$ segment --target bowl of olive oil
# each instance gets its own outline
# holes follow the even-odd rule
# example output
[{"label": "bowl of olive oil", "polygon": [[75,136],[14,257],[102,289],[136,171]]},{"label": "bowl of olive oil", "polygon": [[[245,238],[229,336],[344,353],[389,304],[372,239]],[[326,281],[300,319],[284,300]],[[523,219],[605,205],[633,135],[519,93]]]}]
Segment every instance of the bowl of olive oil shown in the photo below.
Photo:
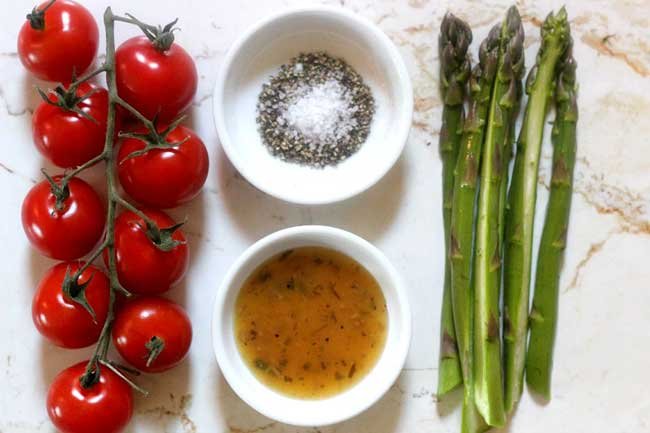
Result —
[{"label": "bowl of olive oil", "polygon": [[217,294],[212,321],[212,336],[216,357],[224,377],[236,394],[257,411],[268,417],[291,425],[318,426],[336,423],[357,415],[378,400],[392,385],[402,368],[408,351],[411,332],[411,315],[402,279],[383,253],[362,238],[340,229],[322,226],[302,226],[279,231],[256,242],[232,265]]}]

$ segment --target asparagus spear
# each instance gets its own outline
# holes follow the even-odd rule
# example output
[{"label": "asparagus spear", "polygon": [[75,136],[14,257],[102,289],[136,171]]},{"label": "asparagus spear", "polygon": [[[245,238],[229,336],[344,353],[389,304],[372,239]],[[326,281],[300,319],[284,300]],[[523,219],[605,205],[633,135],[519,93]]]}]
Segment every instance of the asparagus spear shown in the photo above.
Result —
[{"label": "asparagus spear", "polygon": [[530,317],[530,338],[526,363],[526,377],[529,387],[550,400],[551,373],[553,360],[553,347],[556,333],[559,277],[563,261],[571,203],[572,186],[576,152],[576,125],[578,117],[575,70],[576,65],[570,44],[560,64],[555,93],[556,99],[556,115],[553,127],[552,138],[554,148],[552,178],[545,222],[539,250],[533,305]]},{"label": "asparagus spear", "polygon": [[486,426],[474,403],[473,328],[473,293],[472,278],[473,240],[477,184],[483,138],[491,91],[497,66],[500,28],[496,25],[479,47],[479,62],[472,71],[470,79],[470,107],[464,125],[459,152],[454,174],[455,178],[453,193],[449,248],[451,279],[452,309],[464,383],[464,392],[462,426],[461,431],[469,433],[484,431]]},{"label": "asparagus spear", "polygon": [[490,101],[488,119],[483,146],[476,237],[474,272],[474,313],[474,341],[475,399],[477,407],[487,423],[492,426],[504,426],[506,418],[504,407],[501,360],[499,297],[501,281],[501,247],[502,241],[499,236],[500,191],[504,170],[504,158],[508,136],[508,126],[513,108],[516,103],[517,83],[524,69],[523,43],[524,37],[522,22],[517,9],[514,5],[509,9],[500,31],[499,58],[495,81]]},{"label": "asparagus spear", "polygon": [[[463,104],[466,90],[466,84],[470,74],[471,62],[467,51],[472,39],[471,30],[467,24],[448,12],[442,21],[439,39],[441,93],[444,105],[443,110],[439,146],[442,162],[443,214],[443,222],[445,241],[445,251],[449,250],[449,229],[451,218],[451,209],[454,181],[454,171],[461,137],[464,112]],[[445,254],[444,284],[441,317],[440,354],[438,376],[438,396],[442,396],[462,383],[462,375],[453,320],[451,297],[449,260]]]},{"label": "asparagus spear", "polygon": [[506,235],[504,289],[504,312],[505,404],[507,413],[513,409],[521,395],[524,367],[528,318],[530,275],[531,271],[533,231],[539,157],[545,119],[555,77],[556,66],[568,43],[569,35],[569,28],[566,11],[563,7],[556,15],[549,14],[541,29],[542,43],[534,66],[527,78],[526,91],[529,96],[519,140],[509,197],[509,209],[506,218]]},{"label": "asparagus spear", "polygon": [[[507,201],[507,191],[509,170],[509,166],[513,155],[516,132],[516,123],[520,110],[521,98],[524,91],[520,76],[516,81],[516,94],[515,103],[511,111],[511,117],[507,129],[507,140],[505,144],[504,159],[504,171],[501,180],[499,196],[500,203],[499,206],[499,218],[498,222],[499,232],[499,238],[502,242],[502,255],[503,251],[505,224],[505,214],[508,206]],[[522,68],[521,74],[523,77],[524,69]]]}]

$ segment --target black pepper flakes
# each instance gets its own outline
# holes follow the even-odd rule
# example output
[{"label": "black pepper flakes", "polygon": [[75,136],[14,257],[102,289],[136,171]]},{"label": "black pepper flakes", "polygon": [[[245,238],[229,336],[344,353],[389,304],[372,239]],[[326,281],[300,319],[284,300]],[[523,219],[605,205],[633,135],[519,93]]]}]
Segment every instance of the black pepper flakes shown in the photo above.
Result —
[{"label": "black pepper flakes", "polygon": [[[286,161],[318,167],[337,164],[355,153],[367,139],[375,111],[375,102],[370,89],[359,74],[342,59],[335,58],[324,52],[300,53],[281,67],[280,72],[263,85],[257,104],[257,124],[263,142],[272,154]],[[310,113],[302,113],[300,103]],[[323,99],[323,104],[314,104],[319,98]],[[319,123],[320,116],[326,120]]]}]

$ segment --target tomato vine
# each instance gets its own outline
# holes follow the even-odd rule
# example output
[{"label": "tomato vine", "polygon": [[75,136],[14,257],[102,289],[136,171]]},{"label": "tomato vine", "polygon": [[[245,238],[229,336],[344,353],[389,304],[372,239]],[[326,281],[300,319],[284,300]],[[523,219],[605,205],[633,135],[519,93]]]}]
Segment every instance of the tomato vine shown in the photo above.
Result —
[{"label": "tomato vine", "polygon": [[92,309],[83,298],[84,284],[78,283],[80,277],[105,250],[106,252],[110,294],[108,313],[93,353],[80,380],[83,387],[89,388],[99,381],[101,367],[108,368],[140,392],[147,393],[127,377],[123,372],[138,373],[108,359],[111,331],[115,317],[115,303],[118,292],[128,296],[132,294],[123,287],[118,278],[115,248],[115,220],[118,206],[134,213],[145,222],[147,235],[157,248],[167,252],[179,243],[172,238],[173,232],[180,227],[180,223],[169,227],[160,227],[143,212],[120,195],[117,185],[114,168],[116,163],[117,153],[115,149],[115,132],[118,106],[123,108],[144,125],[148,134],[118,133],[119,138],[135,138],[145,141],[146,151],[156,148],[168,148],[180,146],[182,142],[167,142],[167,134],[182,122],[185,116],[180,116],[161,132],[156,128],[156,119],[149,119],[118,95],[117,89],[115,65],[115,22],[123,22],[137,26],[163,41],[167,47],[173,42],[173,26],[176,21],[162,28],[147,25],[129,15],[125,16],[114,15],[109,6],[103,16],[106,34],[106,57],[104,62],[99,68],[73,80],[66,91],[74,94],[80,84],[102,73],[105,74],[108,97],[108,106],[104,147],[100,154],[81,165],[69,171],[56,183],[52,181],[52,190],[59,200],[64,200],[70,180],[83,171],[100,163],[104,163],[107,188],[106,228],[103,240],[82,266],[71,275],[66,275],[63,285],[64,292],[79,294],[74,299],[93,315]]}]

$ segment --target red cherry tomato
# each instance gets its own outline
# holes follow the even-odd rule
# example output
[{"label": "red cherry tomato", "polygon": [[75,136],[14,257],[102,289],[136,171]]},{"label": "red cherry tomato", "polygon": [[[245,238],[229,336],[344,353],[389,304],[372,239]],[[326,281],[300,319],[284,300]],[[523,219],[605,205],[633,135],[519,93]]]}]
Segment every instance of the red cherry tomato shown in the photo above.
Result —
[{"label": "red cherry tomato", "polygon": [[182,47],[174,42],[167,51],[159,51],[147,37],[142,36],[129,39],[119,46],[115,54],[116,75],[118,94],[150,120],[158,113],[160,121],[167,122],[172,120],[189,107],[196,92],[198,79],[195,65],[192,58]]},{"label": "red cherry tomato", "polygon": [[97,341],[107,316],[110,293],[109,280],[99,268],[91,265],[83,272],[78,280],[80,285],[92,278],[85,288],[85,295],[89,304],[95,313],[97,321],[93,321],[92,316],[81,305],[65,295],[62,289],[62,285],[67,271],[71,276],[85,263],[81,262],[68,262],[58,264],[49,269],[39,284],[32,303],[32,316],[35,326],[42,335],[56,345],[66,348],[80,348],[88,346]]},{"label": "red cherry tomato", "polygon": [[[38,150],[48,159],[59,167],[68,168],[76,167],[99,155],[103,151],[105,138],[108,106],[108,92],[84,81],[78,88],[76,92],[76,96],[92,95],[77,104],[78,108],[91,117],[94,121],[72,111],[42,101],[35,110],[32,120],[33,137]],[[57,99],[50,94],[50,98],[54,103]]]},{"label": "red cherry tomato", "polygon": [[[170,208],[175,207],[192,199],[197,195],[205,182],[208,173],[209,159],[205,146],[198,136],[190,129],[179,125],[166,137],[169,143],[181,143],[178,147],[167,149],[151,149],[146,154],[126,159],[128,155],[145,147],[145,142],[132,138],[123,140],[118,155],[118,171],[120,182],[126,192],[134,199],[143,205],[159,208]],[[146,133],[145,128],[136,132]],[[159,127],[161,131],[165,128]]]},{"label": "red cherry tomato", "polygon": [[[115,222],[115,249],[118,278],[121,284],[128,290],[135,294],[159,294],[165,291],[182,279],[187,270],[189,258],[189,249],[184,235],[180,229],[173,233],[172,239],[183,243],[176,246],[169,251],[161,251],[146,234],[146,223],[133,212],[125,211],[118,216]],[[143,212],[157,224],[159,228],[167,228],[172,226],[176,223],[164,212],[155,210],[144,210]],[[106,253],[104,259],[106,263],[108,259]]]},{"label": "red cherry tomato", "polygon": [[[63,202],[63,206],[60,210],[56,208],[56,198],[48,181],[43,181],[32,187],[22,204],[22,224],[27,237],[34,248],[44,255],[54,259],[63,260],[70,260],[79,258],[87,254],[97,245],[104,231],[105,217],[104,206],[97,193],[84,181],[74,177],[68,181],[69,195]],[[62,176],[57,176],[53,179],[58,183]]]},{"label": "red cherry tomato", "polygon": [[97,52],[99,33],[97,24],[89,11],[78,3],[70,0],[57,0],[47,8],[48,2],[41,4],[37,9],[42,12],[45,7],[43,29],[39,29],[38,18],[31,14],[33,20],[28,20],[23,24],[18,37],[18,53],[21,61],[26,68],[39,79],[66,83],[70,82],[74,71],[78,76],[85,72],[93,61]]},{"label": "red cherry tomato", "polygon": [[101,367],[99,381],[88,388],[84,388],[79,381],[84,372],[88,361],[85,361],[65,369],[57,375],[50,386],[47,398],[47,409],[49,416],[55,427],[63,433],[119,433],[124,429],[132,417],[133,409],[133,397],[131,388],[125,381],[106,367]]},{"label": "red cherry tomato", "polygon": [[[169,369],[179,364],[186,356],[190,348],[192,337],[192,329],[190,320],[184,309],[180,305],[160,297],[152,296],[144,296],[127,302],[117,314],[113,329],[113,341],[122,358],[139,370],[146,372],[161,372]],[[156,357],[147,365],[152,350],[160,350]]]}]

